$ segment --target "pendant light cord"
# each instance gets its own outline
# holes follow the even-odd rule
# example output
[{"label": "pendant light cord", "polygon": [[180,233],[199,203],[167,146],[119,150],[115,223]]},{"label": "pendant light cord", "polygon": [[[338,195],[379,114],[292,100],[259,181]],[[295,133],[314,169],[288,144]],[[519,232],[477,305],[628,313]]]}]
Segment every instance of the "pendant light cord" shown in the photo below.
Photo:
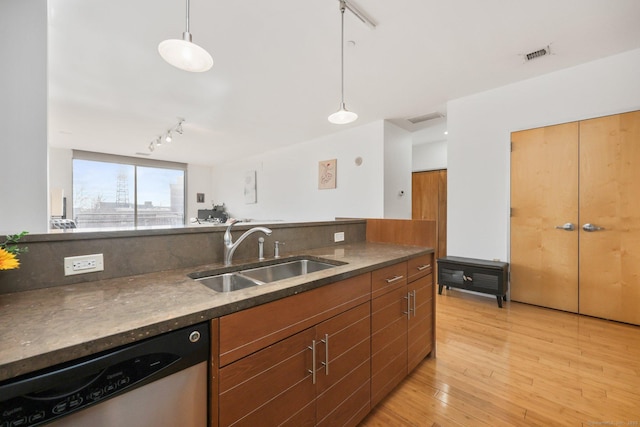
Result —
[{"label": "pendant light cord", "polygon": [[190,11],[190,0],[186,0],[186,32],[189,33],[190,33],[190,25],[189,21]]},{"label": "pendant light cord", "polygon": [[344,108],[344,24],[345,2],[342,0],[340,1],[341,19],[341,107]]}]

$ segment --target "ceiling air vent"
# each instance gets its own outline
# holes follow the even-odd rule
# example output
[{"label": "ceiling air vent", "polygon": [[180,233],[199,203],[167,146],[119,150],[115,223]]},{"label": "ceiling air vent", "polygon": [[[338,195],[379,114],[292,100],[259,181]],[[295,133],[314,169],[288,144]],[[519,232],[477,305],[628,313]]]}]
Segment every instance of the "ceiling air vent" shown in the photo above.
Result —
[{"label": "ceiling air vent", "polygon": [[528,61],[550,54],[550,47],[548,46],[544,48],[530,53],[529,53],[525,55],[525,59]]},{"label": "ceiling air vent", "polygon": [[413,124],[416,124],[432,120],[443,118],[445,117],[444,115],[438,112],[422,115],[406,119]]}]

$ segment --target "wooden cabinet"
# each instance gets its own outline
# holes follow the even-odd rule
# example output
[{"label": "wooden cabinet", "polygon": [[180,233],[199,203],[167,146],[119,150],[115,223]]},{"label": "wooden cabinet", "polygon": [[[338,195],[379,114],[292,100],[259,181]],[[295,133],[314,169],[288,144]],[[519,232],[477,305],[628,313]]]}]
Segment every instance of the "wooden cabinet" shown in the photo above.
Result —
[{"label": "wooden cabinet", "polygon": [[312,355],[309,347],[315,337],[314,328],[309,328],[226,366],[219,370],[219,426],[289,425],[294,426],[312,426],[315,422],[315,387],[311,381]]},{"label": "wooden cabinet", "polygon": [[372,373],[371,384],[371,406],[375,406],[381,400],[395,387],[433,350],[434,335],[433,326],[433,255],[429,254],[376,271],[372,276],[371,321],[372,325],[371,354]]},{"label": "wooden cabinet", "polygon": [[407,374],[407,346],[408,302],[405,276],[404,281],[401,286],[371,301],[371,367],[371,403],[372,407],[381,401]]},{"label": "wooden cabinet", "polygon": [[370,274],[365,274],[290,297],[219,318],[220,345],[219,354],[217,415],[220,426],[291,425],[356,426],[370,410]]},{"label": "wooden cabinet", "polygon": [[429,254],[319,288],[231,314],[212,321],[212,329],[218,331],[219,340],[212,344],[210,426],[357,426],[375,404],[390,392],[433,348],[433,290],[432,275],[433,255]]},{"label": "wooden cabinet", "polygon": [[408,372],[410,372],[432,351],[433,333],[433,287],[432,274],[418,279],[408,285],[409,289],[408,293],[411,307],[408,322],[407,350]]},{"label": "wooden cabinet", "polygon": [[366,302],[348,311],[323,322],[316,327],[316,426],[356,426],[370,410],[370,303]]}]

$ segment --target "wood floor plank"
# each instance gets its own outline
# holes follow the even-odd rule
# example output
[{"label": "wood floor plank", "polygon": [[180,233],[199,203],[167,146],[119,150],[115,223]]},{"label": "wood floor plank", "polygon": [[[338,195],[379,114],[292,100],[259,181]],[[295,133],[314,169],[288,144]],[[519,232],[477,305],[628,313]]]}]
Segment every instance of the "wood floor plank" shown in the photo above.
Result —
[{"label": "wood floor plank", "polygon": [[436,298],[438,359],[427,359],[364,419],[359,427],[432,426],[581,426],[611,425],[640,426],[640,327],[513,302],[505,302],[503,310],[497,307],[494,299],[449,289]]}]

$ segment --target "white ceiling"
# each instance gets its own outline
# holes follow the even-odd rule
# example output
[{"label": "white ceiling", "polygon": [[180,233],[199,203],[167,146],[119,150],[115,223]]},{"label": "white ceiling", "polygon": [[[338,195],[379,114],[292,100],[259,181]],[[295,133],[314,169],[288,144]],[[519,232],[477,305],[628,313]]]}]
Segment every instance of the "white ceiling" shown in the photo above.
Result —
[{"label": "white ceiling", "polygon": [[[328,123],[327,116],[338,109],[340,98],[340,15],[337,0],[192,0],[190,27],[194,42],[208,50],[214,58],[214,67],[206,73],[187,73],[164,63],[156,50],[160,40],[180,37],[185,28],[185,0],[49,0],[49,138],[52,146],[135,156],[136,152],[149,153],[148,144],[184,116],[184,134],[153,152],[151,158],[209,165],[311,139],[380,119],[389,119],[409,130],[417,130],[405,119],[438,111],[445,113],[446,101],[640,47],[640,0],[357,0],[353,1],[379,24],[372,30],[346,11],[345,40],[356,42],[345,46],[345,99],[347,107],[359,114],[359,120],[345,127]],[[523,54],[551,45],[552,55],[525,63]]]}]

